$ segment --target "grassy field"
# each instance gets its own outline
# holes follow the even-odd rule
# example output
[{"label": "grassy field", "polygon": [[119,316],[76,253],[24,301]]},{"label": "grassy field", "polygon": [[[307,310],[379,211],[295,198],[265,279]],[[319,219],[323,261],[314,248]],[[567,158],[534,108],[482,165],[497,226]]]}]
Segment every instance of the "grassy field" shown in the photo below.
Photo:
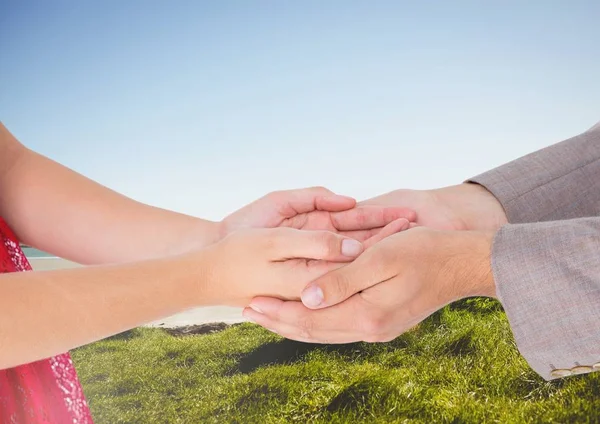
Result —
[{"label": "grassy field", "polygon": [[443,309],[412,331],[389,343],[330,346],[309,345],[285,340],[251,324],[238,325],[213,334],[176,336],[161,329],[137,329],[73,351],[74,359],[97,423],[271,423],[438,422],[443,423],[520,422],[589,423],[600,422],[600,373],[578,376],[548,383],[531,371],[517,352],[506,318],[498,303],[485,299],[471,299]]}]

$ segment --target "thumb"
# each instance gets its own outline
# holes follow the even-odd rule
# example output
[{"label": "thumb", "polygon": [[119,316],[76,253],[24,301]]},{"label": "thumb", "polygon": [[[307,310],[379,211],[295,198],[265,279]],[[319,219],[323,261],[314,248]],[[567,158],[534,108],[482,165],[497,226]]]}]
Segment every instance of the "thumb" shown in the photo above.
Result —
[{"label": "thumb", "polygon": [[313,309],[318,309],[335,305],[342,302],[360,292],[389,279],[394,276],[395,272],[392,267],[384,266],[374,266],[372,263],[375,258],[379,264],[382,261],[375,257],[381,249],[367,251],[362,257],[348,265],[330,272],[310,283],[303,291],[301,295],[302,301],[306,307]]},{"label": "thumb", "polygon": [[360,255],[364,250],[362,243],[349,237],[343,236],[336,233],[325,231],[314,231],[300,230],[289,228],[278,228],[272,241],[274,260],[299,259],[311,259],[335,262],[350,262]]}]

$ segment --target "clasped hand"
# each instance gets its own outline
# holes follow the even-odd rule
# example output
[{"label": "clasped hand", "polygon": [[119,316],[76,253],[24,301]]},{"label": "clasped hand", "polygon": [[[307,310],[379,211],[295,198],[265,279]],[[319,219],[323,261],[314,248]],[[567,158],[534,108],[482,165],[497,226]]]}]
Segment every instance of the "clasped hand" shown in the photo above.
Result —
[{"label": "clasped hand", "polygon": [[416,209],[416,227],[391,235],[367,248],[357,259],[343,267],[339,266],[314,280],[302,290],[301,301],[293,301],[264,296],[256,297],[244,311],[245,317],[289,339],[314,343],[385,342],[393,339],[452,301],[471,296],[496,296],[490,260],[494,232],[507,221],[501,206],[493,196],[482,187],[472,184],[462,185],[431,191],[400,190],[368,201],[370,205],[397,205]]},{"label": "clasped hand", "polygon": [[[216,243],[202,250],[202,263],[203,275],[198,282],[204,286],[195,292],[204,294],[198,302],[208,302],[221,305],[246,306],[257,295],[269,296],[280,299],[299,300],[300,293],[307,283],[355,259],[368,247],[390,235],[408,228],[416,216],[413,210],[404,207],[380,205],[357,205],[354,199],[337,195],[321,187],[306,189],[274,192],[252,203],[227,217],[219,224],[218,239]],[[197,256],[192,256],[191,261],[196,260]]]}]

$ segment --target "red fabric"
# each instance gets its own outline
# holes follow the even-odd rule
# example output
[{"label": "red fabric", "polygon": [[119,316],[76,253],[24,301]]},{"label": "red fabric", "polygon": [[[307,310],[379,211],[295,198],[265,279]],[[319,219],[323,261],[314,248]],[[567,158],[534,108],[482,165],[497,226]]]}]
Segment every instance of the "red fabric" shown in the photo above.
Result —
[{"label": "red fabric", "polygon": [[[0,370],[0,423],[31,424],[70,423],[85,424],[92,423],[91,415],[69,354],[66,353],[55,357],[20,366],[10,369]],[[14,234],[0,217],[0,273],[30,271],[31,267],[20,247]]]}]

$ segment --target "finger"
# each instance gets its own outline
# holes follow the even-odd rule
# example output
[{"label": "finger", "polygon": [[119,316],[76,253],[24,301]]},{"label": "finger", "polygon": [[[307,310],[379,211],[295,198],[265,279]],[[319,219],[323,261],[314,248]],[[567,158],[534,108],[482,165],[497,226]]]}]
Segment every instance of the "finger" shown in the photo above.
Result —
[{"label": "finger", "polygon": [[361,319],[367,309],[358,295],[341,304],[330,308],[319,310],[311,310],[305,307],[301,302],[287,301],[266,297],[257,297],[252,300],[250,307],[245,309],[243,313],[246,317],[268,329],[290,339],[313,342],[347,343],[362,340],[367,333],[368,328],[363,324],[369,320]]},{"label": "finger", "polygon": [[334,194],[329,196],[317,197],[315,199],[315,209],[318,210],[330,212],[338,212],[348,210],[353,208],[356,204],[356,200],[351,197]]},{"label": "finger", "polygon": [[324,231],[306,231],[289,228],[279,228],[275,230],[274,235],[270,242],[273,249],[273,260],[279,261],[293,259],[314,259],[323,261],[338,262],[348,262],[353,260],[361,254],[364,250],[363,244],[356,240],[332,232]]},{"label": "finger", "polygon": [[345,231],[341,231],[340,234],[357,240],[365,243],[365,249],[387,237],[401,231],[418,226],[417,224],[410,222],[404,218],[401,218],[392,222],[384,227],[368,230]]},{"label": "finger", "polygon": [[412,209],[401,207],[367,206],[361,206],[346,211],[333,213],[331,215],[332,222],[335,228],[339,231],[370,230],[383,227],[396,220],[402,218],[412,221],[416,220],[416,214]]},{"label": "finger", "polygon": [[399,219],[394,221],[387,225],[383,228],[379,230],[371,237],[364,242],[365,250],[387,237],[399,232],[404,231],[410,228],[411,224],[408,220],[404,218]]},{"label": "finger", "polygon": [[359,241],[363,242],[369,239],[374,236],[384,228],[382,227],[369,230],[342,231],[339,232],[339,234],[352,238]]},{"label": "finger", "polygon": [[[369,247],[384,238],[394,234],[396,232],[403,231],[406,229],[418,226],[417,224],[410,222],[404,218],[399,218],[401,219],[392,222],[384,227],[377,228],[369,230],[344,231],[340,231],[339,234],[353,238],[364,243],[369,240]],[[377,237],[376,241],[370,239],[377,236],[382,232],[385,234],[381,237]],[[408,228],[404,228],[404,226],[400,223],[404,221],[408,222]]]},{"label": "finger", "polygon": [[306,343],[317,344],[340,344],[361,341],[359,334],[348,333],[336,331],[329,331],[313,330],[308,337],[298,326],[288,324],[273,320],[265,316],[258,313],[250,308],[245,308],[242,314],[248,320],[265,328],[270,331],[288,339]]},{"label": "finger", "polygon": [[348,261],[336,261],[297,259],[291,259],[275,263],[279,266],[280,272],[280,281],[284,281],[287,287],[291,289],[290,296],[285,296],[286,299],[291,299],[300,300],[300,294],[306,287],[308,283],[315,280],[328,273],[347,265]]},{"label": "finger", "polygon": [[353,208],[356,204],[356,200],[350,197],[338,195],[323,187],[313,187],[303,189],[289,190],[272,193],[271,195],[277,205],[280,215],[286,218],[290,218],[300,214],[318,210],[333,212],[344,211]]},{"label": "finger", "polygon": [[351,264],[328,273],[308,284],[301,294],[302,303],[309,308],[316,309],[335,305],[368,288],[374,286],[391,278],[396,274],[395,268],[388,265],[394,262],[393,258],[388,258],[388,250],[381,248],[371,249]]}]

